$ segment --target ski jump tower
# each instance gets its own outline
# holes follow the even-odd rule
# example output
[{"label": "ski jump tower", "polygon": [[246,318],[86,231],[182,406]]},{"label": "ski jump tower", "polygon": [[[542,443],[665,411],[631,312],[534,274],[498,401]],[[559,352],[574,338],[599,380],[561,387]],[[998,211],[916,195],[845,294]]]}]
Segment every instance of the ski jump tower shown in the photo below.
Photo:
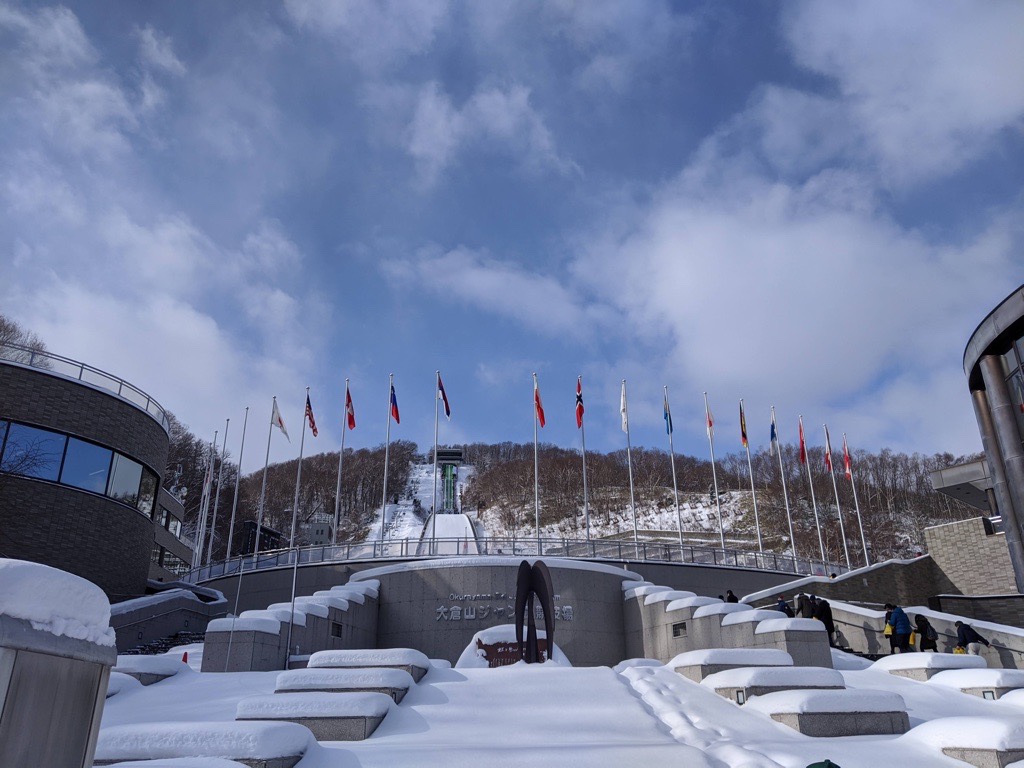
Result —
[{"label": "ski jump tower", "polygon": [[456,491],[458,476],[458,467],[463,463],[463,452],[461,448],[437,448],[437,461],[442,483],[442,497],[439,501],[438,514],[455,514],[459,512],[459,505]]}]

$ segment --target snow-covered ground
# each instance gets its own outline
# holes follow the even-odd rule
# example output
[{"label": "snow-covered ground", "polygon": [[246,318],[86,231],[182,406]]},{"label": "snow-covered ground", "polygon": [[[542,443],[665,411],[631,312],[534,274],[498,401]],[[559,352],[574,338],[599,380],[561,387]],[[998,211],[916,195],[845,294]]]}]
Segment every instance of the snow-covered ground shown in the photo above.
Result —
[{"label": "snow-covered ground", "polygon": [[[475,766],[702,766],[760,768],[802,768],[827,757],[845,768],[891,764],[911,766],[964,766],[912,731],[904,736],[806,737],[774,721],[754,707],[739,706],[705,686],[690,681],[654,661],[632,661],[613,669],[521,664],[497,669],[451,668],[441,662],[392,709],[376,733],[363,742],[325,742],[309,752],[296,768],[381,768],[400,765],[452,768]],[[234,719],[240,699],[273,692],[278,672],[200,674],[188,670],[148,687],[126,686],[107,701],[101,727],[170,721],[203,722]],[[851,692],[886,691],[900,696],[906,705],[912,728],[925,723],[942,728],[937,718],[1024,718],[1024,706],[972,697],[947,687],[896,677],[856,657],[834,652],[837,667]]]}]

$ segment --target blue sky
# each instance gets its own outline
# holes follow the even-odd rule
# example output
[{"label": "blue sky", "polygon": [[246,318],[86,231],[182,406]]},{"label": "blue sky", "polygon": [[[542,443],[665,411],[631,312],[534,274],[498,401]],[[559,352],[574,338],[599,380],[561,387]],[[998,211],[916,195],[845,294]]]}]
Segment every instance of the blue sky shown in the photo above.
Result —
[{"label": "blue sky", "polygon": [[608,451],[624,446],[617,415],[620,380],[628,378],[633,443],[665,447],[661,387],[670,386],[677,451],[705,455],[702,391],[710,393],[719,453],[739,450],[737,400],[744,397],[753,446],[766,444],[769,405],[776,404],[782,440],[793,441],[800,412],[812,443],[820,443],[822,421],[857,447],[962,453],[981,450],[960,360],[969,333],[996,303],[1021,284],[1024,165],[1024,6],[1018,2],[688,3],[637,2],[293,2],[0,5],[0,307],[38,332],[54,351],[107,369],[146,389],[201,436],[231,418],[235,455],[244,406],[253,406],[244,469],[261,464],[271,395],[277,394],[294,442],[275,441],[274,459],[296,455],[304,389],[308,384],[321,433],[306,453],[337,448],[344,380],[351,377],[358,424],[346,444],[365,447],[384,441],[388,372],[394,372],[403,419],[391,435],[429,446],[433,436],[433,371],[441,369],[454,412],[441,441],[532,440],[532,372],[537,370],[548,418],[544,441],[578,446],[573,410],[576,375],[584,375],[589,447]]}]

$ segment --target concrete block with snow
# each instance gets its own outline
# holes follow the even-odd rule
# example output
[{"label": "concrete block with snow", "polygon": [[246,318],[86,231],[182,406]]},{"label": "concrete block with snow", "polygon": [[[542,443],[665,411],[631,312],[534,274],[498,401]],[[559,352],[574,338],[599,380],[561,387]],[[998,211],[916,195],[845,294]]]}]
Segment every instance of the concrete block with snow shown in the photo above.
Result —
[{"label": "concrete block with snow", "polygon": [[417,683],[431,667],[428,657],[420,651],[404,648],[384,649],[335,650],[321,651],[311,655],[308,664],[308,668],[393,668],[406,670]]},{"label": "concrete block with snow", "polygon": [[315,741],[309,729],[295,723],[281,722],[229,722],[169,722],[111,726],[101,730],[97,744],[95,764],[105,766],[127,761],[162,760],[173,758],[219,758],[236,761],[253,768],[294,768]]},{"label": "concrete block with snow", "polygon": [[938,718],[918,725],[906,735],[905,739],[915,741],[931,749],[938,749],[945,755],[981,768],[1006,768],[1011,765],[1016,766],[1024,759],[1024,719],[1017,716],[1001,716],[995,715],[991,717],[971,716]]},{"label": "concrete block with snow", "polygon": [[815,619],[781,617],[768,619],[758,623],[754,633],[754,647],[773,648],[784,650],[792,656],[795,666],[809,666],[832,667],[832,658],[828,635],[823,623]]},{"label": "concrete block with snow", "polygon": [[905,733],[910,727],[904,699],[894,692],[875,690],[805,690],[778,691],[748,699],[743,709],[758,711],[807,736],[822,737],[858,736]]},{"label": "concrete block with snow", "polygon": [[248,768],[246,763],[220,758],[170,758],[166,759],[119,762],[111,765],[110,768]]},{"label": "concrete block with snow", "polygon": [[964,693],[982,698],[996,700],[1011,692],[1024,689],[1024,670],[1006,669],[949,669],[938,672],[929,679],[929,684],[958,689]]},{"label": "concrete block with snow", "polygon": [[132,676],[144,686],[156,683],[185,671],[191,672],[191,668],[177,656],[157,655],[119,655],[115,666],[111,672]]},{"label": "concrete block with snow", "polygon": [[780,617],[784,615],[774,610],[759,609],[729,613],[721,618],[721,646],[735,648],[755,647],[755,629],[760,622]]},{"label": "concrete block with snow", "polygon": [[142,685],[139,680],[133,676],[123,673],[112,671],[109,678],[106,694],[107,699],[119,693],[140,689]]},{"label": "concrete block with snow", "polygon": [[730,669],[707,676],[701,681],[701,685],[713,689],[716,693],[741,705],[752,697],[781,691],[801,689],[845,689],[845,682],[841,673],[835,670],[818,667],[788,667],[737,668]]},{"label": "concrete block with snow", "polygon": [[665,665],[683,676],[698,683],[708,676],[725,670],[746,667],[793,666],[793,659],[784,651],[773,649],[731,649],[717,648],[691,651],[677,655]]},{"label": "concrete block with snow", "polygon": [[661,592],[671,591],[671,587],[649,584],[642,584],[642,585],[631,588],[624,591],[624,599],[628,600],[636,598],[644,598],[649,595]]},{"label": "concrete block with snow", "polygon": [[937,653],[921,653],[913,652],[886,656],[874,662],[871,668],[899,676],[920,681],[927,681],[933,676],[945,670],[974,669],[987,669],[987,663],[984,658],[967,654]]},{"label": "concrete block with snow", "polygon": [[345,693],[303,692],[256,696],[243,699],[237,704],[236,717],[237,721],[285,721],[306,727],[320,741],[357,741],[366,739],[376,730],[393,705],[393,699],[386,694],[373,692],[349,692]]},{"label": "concrete block with snow", "polygon": [[749,612],[753,610],[751,606],[741,603],[718,602],[703,605],[695,608],[688,623],[688,632],[693,649],[724,647],[722,623],[725,617],[732,614]]},{"label": "concrete block with snow", "polygon": [[679,590],[665,589],[667,590],[658,591],[647,594],[644,598],[644,604],[649,605],[692,597],[696,597],[695,593],[685,590]]},{"label": "concrete block with snow", "polygon": [[389,696],[398,704],[407,692],[415,683],[411,675],[403,669],[384,668],[366,669],[355,669],[307,668],[287,671],[278,675],[275,688],[275,693],[314,692],[370,692],[383,693]]}]

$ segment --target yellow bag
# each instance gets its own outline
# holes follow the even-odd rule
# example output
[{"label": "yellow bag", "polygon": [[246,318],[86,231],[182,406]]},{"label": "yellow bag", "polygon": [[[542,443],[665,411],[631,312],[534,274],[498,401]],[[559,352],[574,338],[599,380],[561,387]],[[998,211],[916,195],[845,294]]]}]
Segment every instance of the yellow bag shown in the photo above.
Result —
[{"label": "yellow bag", "polygon": [[893,633],[893,629],[892,624],[886,623],[882,634],[886,637],[890,637]]},{"label": "yellow bag", "polygon": [[956,646],[953,651],[954,654],[966,654],[966,650],[961,646]]},{"label": "yellow bag", "polygon": [[917,635],[916,631],[911,631],[909,638],[909,642],[908,640],[910,646],[915,646],[917,643]]}]

